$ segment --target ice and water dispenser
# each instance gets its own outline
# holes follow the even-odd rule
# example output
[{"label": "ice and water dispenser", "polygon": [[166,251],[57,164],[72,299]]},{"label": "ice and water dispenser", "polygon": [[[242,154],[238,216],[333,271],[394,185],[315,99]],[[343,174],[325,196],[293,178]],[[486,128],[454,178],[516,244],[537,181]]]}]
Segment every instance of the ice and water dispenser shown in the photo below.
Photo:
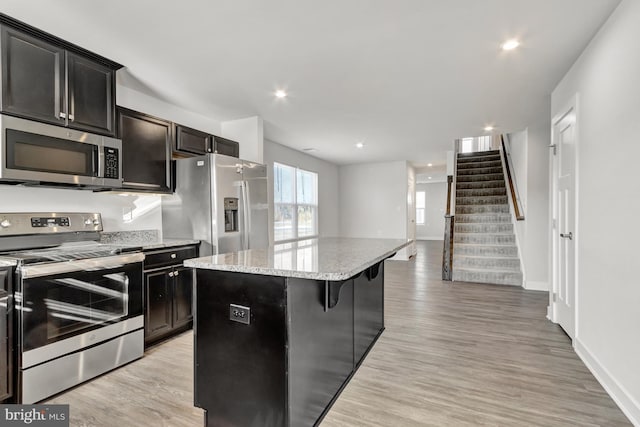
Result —
[{"label": "ice and water dispenser", "polygon": [[238,231],[238,198],[224,198],[224,208],[225,228],[225,232],[234,232]]}]

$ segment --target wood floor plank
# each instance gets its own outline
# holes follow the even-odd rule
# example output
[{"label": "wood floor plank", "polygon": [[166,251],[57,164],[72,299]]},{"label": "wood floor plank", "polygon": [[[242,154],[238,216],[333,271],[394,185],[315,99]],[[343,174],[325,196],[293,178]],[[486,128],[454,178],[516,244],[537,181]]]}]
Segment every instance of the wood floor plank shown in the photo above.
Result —
[{"label": "wood floor plank", "polygon": [[[366,426],[376,427],[405,426],[550,426],[619,427],[631,425],[573,351],[570,341],[560,328],[546,319],[547,294],[509,286],[498,286],[440,281],[442,242],[418,242],[418,256],[410,262],[392,261],[386,263],[385,280],[385,312],[386,330],[322,423],[322,427]],[[148,351],[142,359],[55,397],[49,402],[71,404],[71,426],[176,426],[202,426],[204,413],[193,406],[193,336],[189,331]]]}]

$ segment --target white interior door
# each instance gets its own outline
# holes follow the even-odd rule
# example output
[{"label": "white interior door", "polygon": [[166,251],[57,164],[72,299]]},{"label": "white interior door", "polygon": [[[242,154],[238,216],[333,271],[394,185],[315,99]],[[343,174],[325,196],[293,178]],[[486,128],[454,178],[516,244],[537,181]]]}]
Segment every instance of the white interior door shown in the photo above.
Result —
[{"label": "white interior door", "polygon": [[555,206],[553,236],[554,268],[553,307],[555,320],[571,338],[574,338],[575,330],[576,298],[576,282],[575,278],[576,264],[576,234],[575,223],[576,213],[575,190],[577,127],[575,105],[571,107],[553,123],[554,165],[554,202]]},{"label": "white interior door", "polygon": [[409,257],[416,255],[417,250],[415,245],[416,233],[416,207],[415,200],[416,188],[415,190],[416,183],[415,172],[413,168],[409,166],[408,171],[407,202],[407,238],[415,241],[409,246],[408,253]]}]

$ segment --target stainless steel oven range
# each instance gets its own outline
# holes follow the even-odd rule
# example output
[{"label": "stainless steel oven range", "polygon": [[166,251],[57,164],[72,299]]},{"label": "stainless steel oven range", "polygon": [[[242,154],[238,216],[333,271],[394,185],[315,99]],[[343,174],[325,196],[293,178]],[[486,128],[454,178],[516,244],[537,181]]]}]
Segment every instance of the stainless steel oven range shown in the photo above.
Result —
[{"label": "stainless steel oven range", "polygon": [[144,349],[142,263],[144,256],[138,249],[97,243],[102,225],[100,213],[0,213],[0,256],[17,260],[14,299],[17,326],[16,403],[34,403],[73,386],[141,357]]}]

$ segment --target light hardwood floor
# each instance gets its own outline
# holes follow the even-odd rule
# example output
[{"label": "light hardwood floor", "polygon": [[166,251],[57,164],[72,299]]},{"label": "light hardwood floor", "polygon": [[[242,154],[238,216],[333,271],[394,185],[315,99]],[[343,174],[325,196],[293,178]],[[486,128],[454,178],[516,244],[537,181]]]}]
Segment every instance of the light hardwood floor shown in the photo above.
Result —
[{"label": "light hardwood floor", "polygon": [[[386,262],[385,291],[386,330],[322,423],[322,427],[363,426],[393,427],[398,426],[626,426],[631,425],[572,350],[570,341],[560,328],[546,320],[547,294],[514,287],[444,282],[440,280],[442,242],[418,242],[418,255],[412,262]],[[188,332],[148,351],[144,358],[56,397],[48,402],[71,404],[71,426],[203,426],[202,411],[192,406],[192,334]]]}]

